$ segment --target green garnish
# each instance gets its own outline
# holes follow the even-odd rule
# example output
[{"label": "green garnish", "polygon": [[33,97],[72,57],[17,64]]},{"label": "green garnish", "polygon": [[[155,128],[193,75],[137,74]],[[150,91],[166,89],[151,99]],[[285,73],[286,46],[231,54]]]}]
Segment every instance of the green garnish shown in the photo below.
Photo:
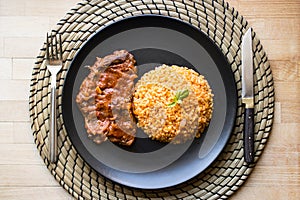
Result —
[{"label": "green garnish", "polygon": [[174,102],[172,102],[166,106],[170,107],[174,107],[177,103],[180,104],[181,104],[184,98],[188,97],[189,93],[189,90],[185,89],[186,90],[178,90],[175,95],[173,101]]}]

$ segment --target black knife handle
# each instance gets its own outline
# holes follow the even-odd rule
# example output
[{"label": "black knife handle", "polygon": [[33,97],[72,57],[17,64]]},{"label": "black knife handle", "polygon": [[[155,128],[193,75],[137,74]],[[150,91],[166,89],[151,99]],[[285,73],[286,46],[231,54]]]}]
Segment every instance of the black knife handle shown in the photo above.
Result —
[{"label": "black knife handle", "polygon": [[254,108],[245,108],[244,121],[244,132],[243,136],[244,140],[244,157],[246,162],[248,163],[252,163],[254,160]]}]

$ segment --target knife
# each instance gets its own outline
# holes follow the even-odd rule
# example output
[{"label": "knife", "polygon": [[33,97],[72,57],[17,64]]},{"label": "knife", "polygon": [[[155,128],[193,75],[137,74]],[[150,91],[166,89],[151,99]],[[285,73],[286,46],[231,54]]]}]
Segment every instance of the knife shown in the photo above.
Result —
[{"label": "knife", "polygon": [[243,134],[244,146],[244,158],[247,163],[252,163],[254,160],[254,107],[253,74],[253,60],[252,43],[252,39],[251,28],[249,28],[243,37],[242,42],[242,103],[245,104],[244,121],[244,130]]}]

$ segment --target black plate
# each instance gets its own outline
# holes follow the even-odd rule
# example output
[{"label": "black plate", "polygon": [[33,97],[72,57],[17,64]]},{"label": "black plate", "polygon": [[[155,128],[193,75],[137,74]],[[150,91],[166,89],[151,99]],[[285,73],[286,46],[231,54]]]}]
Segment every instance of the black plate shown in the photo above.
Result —
[{"label": "black plate", "polygon": [[[237,91],[232,71],[225,57],[214,43],[204,34],[194,27],[184,22],[172,18],[154,15],[144,15],[124,19],[114,23],[102,29],[83,45],[76,55],[68,71],[64,84],[62,101],[63,117],[66,129],[71,140],[78,152],[89,165],[102,175],[121,184],[133,187],[147,189],[154,189],[168,187],[185,182],[203,171],[213,162],[223,149],[231,133],[235,119],[237,103]],[[98,145],[92,142],[87,136],[82,116],[76,104],[75,99],[83,80],[89,72],[84,66],[94,64],[96,56],[102,57],[120,49],[125,49],[131,52],[137,61],[139,77],[146,72],[161,64],[173,64],[186,66],[195,70],[206,77],[214,94],[214,107],[213,116],[209,126],[201,138],[179,145],[165,144],[153,141],[143,136],[142,130],[138,130],[138,137],[131,147],[123,148],[108,142]]]}]

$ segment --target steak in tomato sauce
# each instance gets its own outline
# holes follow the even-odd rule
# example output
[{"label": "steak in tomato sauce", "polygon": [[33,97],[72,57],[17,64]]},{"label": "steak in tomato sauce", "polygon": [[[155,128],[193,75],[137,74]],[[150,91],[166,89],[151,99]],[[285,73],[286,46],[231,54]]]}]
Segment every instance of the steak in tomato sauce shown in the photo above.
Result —
[{"label": "steak in tomato sauce", "polygon": [[131,101],[134,90],[134,81],[137,77],[137,73],[136,62],[132,54],[131,54],[125,50],[119,50],[110,55],[100,58],[97,57],[94,65],[88,67],[90,71],[89,75],[83,80],[76,98],[76,101],[85,121],[85,127],[90,138],[96,143],[101,143],[107,140],[122,145],[129,146],[134,142],[136,131],[136,125],[133,118],[132,113]]}]

